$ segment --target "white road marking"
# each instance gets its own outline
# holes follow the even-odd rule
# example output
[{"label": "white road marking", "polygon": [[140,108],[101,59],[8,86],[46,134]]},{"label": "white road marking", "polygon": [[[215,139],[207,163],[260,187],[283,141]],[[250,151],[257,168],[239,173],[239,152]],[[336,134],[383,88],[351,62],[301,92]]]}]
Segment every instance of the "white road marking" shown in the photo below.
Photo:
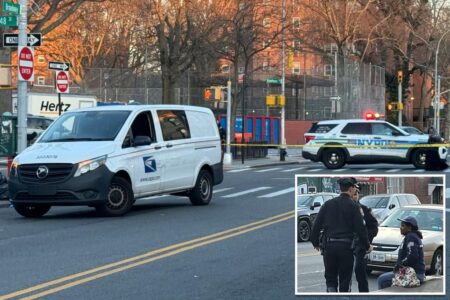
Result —
[{"label": "white road marking", "polygon": [[234,170],[227,171],[227,173],[234,173],[246,171],[250,170],[251,169],[247,167],[247,168],[236,169]]},{"label": "white road marking", "polygon": [[386,173],[395,173],[401,171],[401,169],[390,169],[392,170],[387,170]]},{"label": "white road marking", "polygon": [[213,190],[213,193],[218,193],[232,189],[234,188],[223,188],[221,189]]},{"label": "white road marking", "polygon": [[340,168],[342,169],[336,169],[332,171],[334,172],[342,172],[347,170],[348,169],[344,169]]},{"label": "white road marking", "polygon": [[450,172],[450,168],[448,168],[443,171],[447,173],[448,172]]},{"label": "white road marking", "polygon": [[257,197],[259,198],[269,198],[274,197],[295,191],[295,187],[291,187],[291,188],[284,189],[279,191],[264,195],[262,196]]},{"label": "white road marking", "polygon": [[229,198],[236,197],[247,194],[263,190],[269,189],[272,187],[260,187],[252,189],[251,189],[236,193],[228,195],[222,196],[222,198]]},{"label": "white road marking", "polygon": [[268,171],[273,171],[281,169],[282,168],[269,168],[271,169],[267,169],[255,171],[255,172],[259,173],[270,172]]},{"label": "white road marking", "polygon": [[425,172],[425,169],[418,169],[413,171],[415,173],[420,173]]},{"label": "white road marking", "polygon": [[316,172],[324,170],[322,169],[311,169],[307,171],[311,172]]},{"label": "white road marking", "polygon": [[357,172],[364,173],[370,172],[376,170],[374,169],[363,169],[361,170],[360,170]]},{"label": "white road marking", "polygon": [[297,168],[280,171],[283,172],[290,172],[300,170],[305,169],[305,167],[299,167],[301,168]]}]

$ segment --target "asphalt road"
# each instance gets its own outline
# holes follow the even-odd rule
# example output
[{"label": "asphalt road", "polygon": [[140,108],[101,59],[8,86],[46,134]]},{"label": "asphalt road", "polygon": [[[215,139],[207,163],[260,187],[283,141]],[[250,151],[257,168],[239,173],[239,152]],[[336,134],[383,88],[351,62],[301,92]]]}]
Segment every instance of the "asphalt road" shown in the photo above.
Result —
[{"label": "asphalt road", "polygon": [[[29,296],[33,299],[43,296],[47,299],[234,299],[294,299],[294,172],[268,168],[243,172],[227,172],[223,184],[219,185],[210,205],[205,207],[192,207],[187,198],[165,196],[137,202],[132,212],[121,218],[98,218],[92,208],[80,207],[55,207],[42,219],[26,219],[21,217],[11,208],[0,208],[0,299],[7,299],[6,295],[19,291],[19,296]],[[245,225],[249,226],[228,232],[223,231]],[[102,269],[93,269],[117,262]],[[36,287],[28,292],[23,289]]]}]

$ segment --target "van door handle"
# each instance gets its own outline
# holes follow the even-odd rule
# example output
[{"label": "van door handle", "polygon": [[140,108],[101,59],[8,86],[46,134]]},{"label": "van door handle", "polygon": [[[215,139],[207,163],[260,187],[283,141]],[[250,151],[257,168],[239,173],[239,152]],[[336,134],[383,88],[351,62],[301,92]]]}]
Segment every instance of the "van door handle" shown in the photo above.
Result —
[{"label": "van door handle", "polygon": [[167,144],[166,147],[169,148],[173,147],[173,145],[171,144]]},{"label": "van door handle", "polygon": [[159,150],[163,147],[160,146],[155,146],[155,150]]}]

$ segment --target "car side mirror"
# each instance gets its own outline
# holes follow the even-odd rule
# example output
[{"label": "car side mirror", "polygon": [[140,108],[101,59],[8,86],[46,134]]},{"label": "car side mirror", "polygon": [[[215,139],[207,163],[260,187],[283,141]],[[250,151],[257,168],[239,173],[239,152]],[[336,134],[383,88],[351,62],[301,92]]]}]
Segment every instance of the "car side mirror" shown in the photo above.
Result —
[{"label": "car side mirror", "polygon": [[389,210],[390,210],[396,207],[396,205],[394,204],[390,204],[389,206]]},{"label": "car side mirror", "polygon": [[141,146],[149,145],[151,144],[151,140],[150,137],[146,136],[136,136],[134,139],[134,147]]},{"label": "car side mirror", "polygon": [[320,207],[322,205],[318,202],[314,202],[312,206],[311,207],[312,210],[317,207]]}]

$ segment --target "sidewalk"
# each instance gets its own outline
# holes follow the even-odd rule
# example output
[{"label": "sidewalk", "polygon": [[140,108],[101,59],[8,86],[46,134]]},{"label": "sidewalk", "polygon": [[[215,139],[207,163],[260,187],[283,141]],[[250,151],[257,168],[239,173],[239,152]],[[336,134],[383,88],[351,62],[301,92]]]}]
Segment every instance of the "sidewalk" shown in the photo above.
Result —
[{"label": "sidewalk", "polygon": [[264,158],[252,159],[245,159],[243,164],[241,158],[233,159],[231,165],[224,165],[224,171],[228,170],[250,168],[255,168],[272,166],[281,165],[289,165],[302,163],[309,162],[309,160],[306,160],[301,157],[301,150],[295,149],[287,149],[287,156],[285,157],[285,161],[280,161],[280,157],[277,149],[269,149],[268,156]]}]

